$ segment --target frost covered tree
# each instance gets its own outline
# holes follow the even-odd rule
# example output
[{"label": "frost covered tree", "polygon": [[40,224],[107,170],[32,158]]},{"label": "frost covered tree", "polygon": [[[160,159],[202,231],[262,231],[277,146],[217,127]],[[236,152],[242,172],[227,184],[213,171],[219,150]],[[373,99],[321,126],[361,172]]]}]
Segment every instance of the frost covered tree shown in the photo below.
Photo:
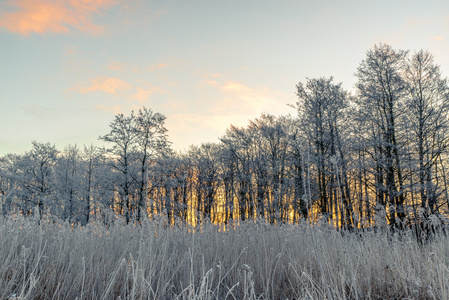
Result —
[{"label": "frost covered tree", "polygon": [[139,166],[139,172],[138,176],[134,178],[138,186],[137,221],[140,221],[141,214],[141,210],[145,208],[145,202],[147,198],[148,190],[148,173],[149,167],[154,160],[161,155],[169,154],[170,151],[167,136],[167,130],[165,127],[165,123],[166,117],[160,113],[156,113],[149,109],[144,107],[138,111],[135,117],[135,130],[137,135],[136,142],[137,157]]},{"label": "frost covered tree", "polygon": [[21,159],[20,155],[14,154],[8,154],[0,158],[0,188],[2,210],[2,215],[4,216],[9,213],[14,209],[14,204],[18,205],[12,200],[17,193],[17,189],[19,186],[19,171],[17,163]]},{"label": "frost covered tree", "polygon": [[[420,50],[407,59],[404,67],[403,76],[406,83],[406,108],[407,112],[405,120],[408,124],[410,145],[414,165],[413,168],[417,174],[418,189],[421,205],[430,215],[437,210],[437,199],[443,192],[446,187],[438,186],[437,182],[441,182],[438,178],[437,166],[441,161],[441,157],[447,150],[449,136],[447,132],[449,128],[448,118],[449,102],[449,89],[447,80],[442,78],[441,72],[439,67],[434,61],[433,55],[426,51]],[[440,168],[444,168],[443,164]]]},{"label": "frost covered tree", "polygon": [[313,162],[316,172],[315,182],[318,201],[318,206],[322,215],[327,219],[340,216],[340,222],[342,226],[350,225],[353,219],[349,187],[346,170],[346,156],[342,142],[341,132],[342,130],[342,124],[345,119],[344,111],[348,105],[348,97],[347,92],[342,89],[341,84],[334,84],[332,77],[328,78],[308,79],[306,84],[300,83],[296,86],[299,100],[296,104],[301,124],[301,127],[311,146],[307,150],[312,152]]},{"label": "frost covered tree", "polygon": [[[77,146],[68,145],[59,155],[56,161],[54,174],[55,190],[56,193],[53,201],[57,202],[62,209],[62,218],[70,221],[74,220],[75,216],[80,216],[77,212],[80,208],[80,193],[79,189],[81,184],[80,151]],[[56,210],[56,207],[52,208]]]},{"label": "frost covered tree", "polygon": [[119,213],[124,215],[127,223],[130,221],[132,184],[133,182],[132,177],[136,175],[136,167],[133,163],[133,155],[136,151],[138,134],[136,128],[136,120],[133,112],[129,117],[122,114],[116,115],[114,120],[110,124],[111,131],[107,134],[98,138],[113,145],[105,150],[111,161],[112,170],[118,174],[117,182],[115,188],[119,198],[116,204]]},{"label": "frost covered tree", "polygon": [[367,135],[369,135],[369,154],[376,162],[375,187],[377,198],[377,203],[388,209],[388,220],[394,226],[399,225],[397,218],[402,222],[405,218],[406,214],[404,206],[405,202],[405,186],[403,170],[401,163],[401,157],[400,146],[403,141],[403,129],[399,121],[405,112],[404,99],[407,85],[400,73],[408,52],[400,50],[394,50],[390,45],[380,44],[375,46],[367,52],[366,59],[362,61],[356,73],[359,111],[359,120],[367,124]]},{"label": "frost covered tree", "polygon": [[209,217],[213,221],[218,218],[218,213],[216,215],[217,218],[214,218],[213,212],[217,212],[217,201],[215,201],[219,185],[220,172],[218,160],[218,156],[220,151],[220,146],[213,143],[204,143],[197,147],[191,147],[189,150],[189,155],[195,167],[194,171],[196,175],[197,205],[197,209],[203,213],[203,215]]},{"label": "frost covered tree", "polygon": [[[282,196],[285,194],[287,186],[287,169],[290,164],[289,159],[289,128],[288,118],[282,117],[278,117],[268,114],[262,114],[260,117],[249,123],[248,130],[253,131],[255,136],[254,143],[255,144],[252,165],[256,172],[258,180],[271,188],[261,187],[268,199],[265,209],[269,222],[273,223],[287,220],[289,205]],[[261,209],[261,198],[259,192],[260,186],[257,186],[258,194],[257,200],[259,209]]]},{"label": "frost covered tree", "polygon": [[92,145],[85,146],[81,154],[81,163],[83,167],[82,186],[80,187],[81,191],[81,196],[83,200],[82,219],[82,224],[86,224],[90,221],[90,216],[92,212],[94,199],[98,201],[101,196],[107,195],[107,191],[103,188],[105,184],[102,184],[105,174],[101,170],[105,171],[103,165],[104,157],[101,152],[101,149]]},{"label": "frost covered tree", "polygon": [[23,201],[22,207],[25,208],[25,214],[28,214],[32,208],[37,207],[40,216],[44,211],[44,207],[49,201],[51,195],[54,190],[53,179],[54,166],[56,162],[58,151],[55,146],[48,143],[39,143],[33,140],[32,145],[32,149],[24,155],[17,158],[19,158],[15,163],[17,168],[16,177],[20,186],[22,203]]},{"label": "frost covered tree", "polygon": [[[254,159],[253,154],[255,153],[254,148],[254,141],[255,137],[251,131],[233,126],[226,130],[226,134],[221,139],[222,142],[227,150],[227,162],[231,172],[226,175],[232,175],[234,192],[233,193],[236,197],[236,203],[233,198],[229,204],[233,215],[237,215],[239,219],[244,221],[249,218],[253,218],[254,209],[253,194],[252,192],[253,186],[251,166]],[[234,208],[238,207],[238,213]]]},{"label": "frost covered tree", "polygon": [[113,169],[118,175],[115,188],[119,196],[119,200],[117,204],[119,212],[124,215],[127,223],[130,221],[130,212],[137,211],[137,218],[140,218],[140,210],[144,208],[147,192],[148,177],[147,172],[151,160],[164,151],[169,151],[166,133],[166,128],[164,127],[165,117],[159,113],[153,113],[150,109],[144,108],[138,111],[137,115],[133,112],[128,116],[121,114],[116,115],[114,120],[110,124],[111,131],[107,134],[100,137],[100,139],[113,145],[105,151],[110,157]]}]

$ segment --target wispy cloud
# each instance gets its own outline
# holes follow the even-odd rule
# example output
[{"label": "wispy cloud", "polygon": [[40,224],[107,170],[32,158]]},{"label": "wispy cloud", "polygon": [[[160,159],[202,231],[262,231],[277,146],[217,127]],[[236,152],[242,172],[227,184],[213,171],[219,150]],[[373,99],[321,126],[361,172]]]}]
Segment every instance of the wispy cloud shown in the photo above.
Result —
[{"label": "wispy cloud", "polygon": [[225,78],[220,74],[216,73],[202,76],[204,79],[197,85],[205,94],[199,104],[207,108],[209,115],[218,116],[229,116],[235,119],[235,116],[240,116],[247,121],[246,117],[250,116],[258,117],[260,113],[265,112],[276,114],[280,114],[291,113],[285,104],[295,101],[294,95],[286,94],[278,90],[265,86],[257,86],[249,85],[240,81]]},{"label": "wispy cloud", "polygon": [[103,32],[104,28],[94,23],[93,20],[94,16],[103,10],[115,4],[115,0],[12,0],[9,5],[18,8],[14,11],[10,12],[3,12],[0,16],[0,27],[4,27],[11,32],[26,35],[33,33],[38,33],[40,34],[49,32],[58,33],[67,33],[73,28],[85,32],[96,34]]},{"label": "wispy cloud", "polygon": [[207,80],[199,84],[199,86],[209,85],[214,86],[220,85],[218,84],[220,83],[214,80]]},{"label": "wispy cloud", "polygon": [[251,87],[236,81],[226,81],[217,84],[213,83],[212,85],[221,93],[222,97],[217,101],[215,103],[213,107],[214,112],[219,113],[230,112],[234,113],[239,113],[243,115],[252,114],[258,115],[262,112],[280,112],[289,97],[283,93],[266,87]]},{"label": "wispy cloud", "polygon": [[118,78],[99,77],[91,80],[91,86],[82,87],[71,89],[73,90],[77,90],[82,93],[87,93],[91,92],[100,91],[111,94],[115,94],[119,92],[131,89],[132,85],[123,80]]},{"label": "wispy cloud", "polygon": [[[248,124],[249,120],[259,117],[262,112],[266,112],[277,115],[288,114],[292,109],[285,104],[293,101],[290,99],[294,97],[268,87],[262,86],[254,86],[248,85],[239,81],[222,79],[222,76],[214,76],[208,75],[203,81],[198,84],[198,87],[205,90],[205,96],[200,99],[195,103],[185,103],[180,100],[169,101],[167,108],[171,111],[178,112],[167,116],[167,128],[176,132],[171,132],[171,137],[176,144],[181,145],[185,145],[199,143],[206,140],[212,141],[217,139],[231,124],[237,126],[244,126]],[[191,109],[191,107],[197,107],[196,111]]]},{"label": "wispy cloud", "polygon": [[146,89],[138,88],[136,92],[136,93],[131,96],[134,100],[135,99],[141,103],[143,103],[147,102],[150,97],[153,93],[163,93],[163,92],[160,88],[156,87],[152,87],[151,89]]},{"label": "wispy cloud", "polygon": [[440,36],[432,36],[432,38],[436,41],[440,41],[444,40],[444,37]]}]

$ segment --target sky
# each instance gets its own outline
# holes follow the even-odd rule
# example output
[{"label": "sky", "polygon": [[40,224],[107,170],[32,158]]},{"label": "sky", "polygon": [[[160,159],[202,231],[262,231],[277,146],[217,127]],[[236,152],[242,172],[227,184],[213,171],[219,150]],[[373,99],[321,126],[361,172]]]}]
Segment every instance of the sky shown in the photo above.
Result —
[{"label": "sky", "polygon": [[429,50],[441,68],[443,76],[449,76],[449,1],[349,0],[246,1],[222,0],[159,1],[151,0],[0,0],[0,155],[29,151],[33,140],[54,144],[61,150],[67,145],[103,145],[97,138],[109,132],[109,125],[117,113],[127,114],[144,106],[165,115],[169,138],[174,149],[181,150],[206,142],[217,142],[230,125],[244,126],[264,112],[276,115],[296,114],[295,110],[286,105],[296,103],[295,85],[312,78],[333,76],[336,83],[342,82],[345,89],[353,92],[356,79],[353,75],[371,47],[378,43],[388,43],[396,49],[415,51],[422,49]]}]

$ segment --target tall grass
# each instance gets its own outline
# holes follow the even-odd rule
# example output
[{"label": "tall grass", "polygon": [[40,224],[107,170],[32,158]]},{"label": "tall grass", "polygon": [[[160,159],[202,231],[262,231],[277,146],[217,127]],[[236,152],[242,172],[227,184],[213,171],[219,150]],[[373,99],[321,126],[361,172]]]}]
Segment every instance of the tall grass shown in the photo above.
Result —
[{"label": "tall grass", "polygon": [[7,217],[0,220],[0,299],[362,299],[449,299],[449,239],[443,235],[436,235],[435,241],[422,245],[417,244],[410,231],[396,237],[386,231],[342,234],[326,226],[313,227],[285,225],[276,227],[260,222],[246,222],[225,231],[209,223],[204,223],[194,231],[183,225],[166,228],[164,219],[146,221],[141,226],[129,225],[119,222],[107,227],[99,223],[92,223],[84,227],[74,227],[59,220],[45,219],[41,221],[19,217]]}]

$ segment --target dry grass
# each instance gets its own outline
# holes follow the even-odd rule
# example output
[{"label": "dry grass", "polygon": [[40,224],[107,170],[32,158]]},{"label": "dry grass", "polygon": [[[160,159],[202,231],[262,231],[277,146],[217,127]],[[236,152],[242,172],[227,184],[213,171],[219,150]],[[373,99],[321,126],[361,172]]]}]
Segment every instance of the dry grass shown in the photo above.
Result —
[{"label": "dry grass", "polygon": [[225,299],[449,299],[449,239],[443,235],[438,235],[435,241],[422,246],[418,245],[410,233],[397,237],[385,232],[366,232],[362,234],[342,234],[325,226],[312,228],[305,226],[272,226],[262,223],[247,222],[224,232],[210,224],[205,224],[195,233],[185,226],[165,227],[164,220],[147,221],[141,226],[128,225],[118,222],[108,228],[102,224],[94,223],[82,228],[74,228],[58,220],[46,220],[38,224],[37,220],[7,217],[0,220],[0,299]]}]

